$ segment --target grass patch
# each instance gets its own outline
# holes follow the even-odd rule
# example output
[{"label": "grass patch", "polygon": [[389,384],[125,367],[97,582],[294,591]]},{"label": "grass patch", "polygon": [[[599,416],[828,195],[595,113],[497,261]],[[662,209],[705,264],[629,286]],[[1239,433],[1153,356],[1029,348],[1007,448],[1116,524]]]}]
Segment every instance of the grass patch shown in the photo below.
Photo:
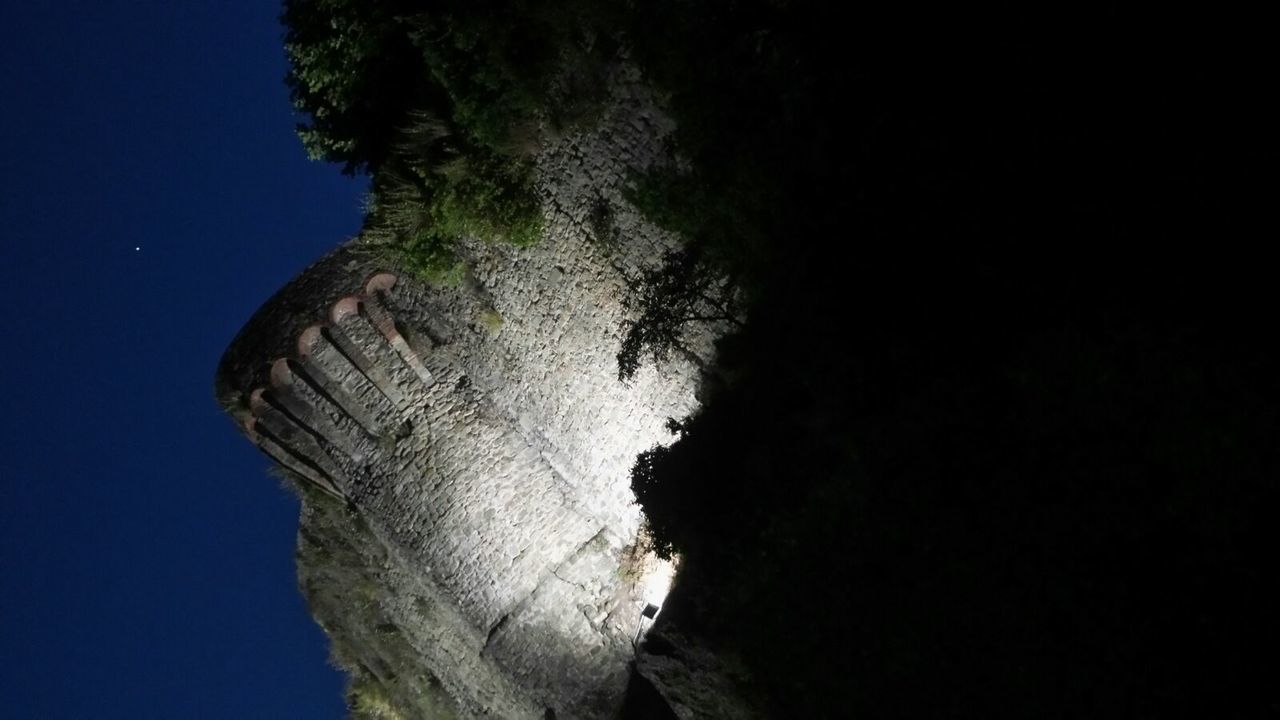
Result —
[{"label": "grass patch", "polygon": [[409,720],[392,703],[385,689],[382,685],[372,678],[366,676],[353,681],[347,696],[348,705],[353,720]]},{"label": "grass patch", "polygon": [[368,244],[386,254],[387,258],[436,286],[457,286],[466,272],[457,250],[459,241],[464,237],[523,246],[536,242],[542,234],[541,204],[533,190],[533,166],[527,158],[505,157],[476,146],[461,152],[455,130],[428,113],[415,114],[413,123],[399,132],[392,161],[376,174],[366,204],[366,218],[362,235]]},{"label": "grass patch", "polygon": [[479,318],[480,322],[489,332],[494,333],[498,332],[504,324],[504,318],[496,309],[488,308],[479,313]]}]

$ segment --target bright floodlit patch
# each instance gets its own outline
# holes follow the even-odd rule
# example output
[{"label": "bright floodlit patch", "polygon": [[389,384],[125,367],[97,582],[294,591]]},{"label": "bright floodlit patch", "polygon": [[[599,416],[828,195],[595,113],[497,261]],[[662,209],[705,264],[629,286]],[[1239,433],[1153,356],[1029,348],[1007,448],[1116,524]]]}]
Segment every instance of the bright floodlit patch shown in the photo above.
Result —
[{"label": "bright floodlit patch", "polygon": [[645,559],[644,568],[645,568],[641,583],[644,601],[661,608],[671,588],[676,569],[675,562],[661,559],[650,553]]}]

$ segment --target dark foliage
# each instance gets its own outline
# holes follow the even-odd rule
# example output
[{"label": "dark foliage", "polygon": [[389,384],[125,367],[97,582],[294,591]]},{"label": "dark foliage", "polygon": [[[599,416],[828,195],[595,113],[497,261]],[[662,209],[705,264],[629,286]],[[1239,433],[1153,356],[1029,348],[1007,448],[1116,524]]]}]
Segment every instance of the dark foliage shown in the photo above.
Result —
[{"label": "dark foliage", "polygon": [[[682,424],[679,442],[641,455],[632,478],[661,550],[680,552],[686,564],[666,618],[743,655],[777,717],[1132,716],[1276,712],[1261,666],[1251,661],[1277,630],[1265,570],[1272,533],[1264,510],[1277,500],[1278,370],[1262,336],[1265,277],[1256,257],[1237,245],[1232,162],[1235,94],[1229,69],[1196,61],[1151,63],[1094,48],[1091,60],[1023,45],[990,62],[964,53],[889,63],[859,58],[837,18],[796,4],[738,3],[731,12],[676,1],[663,7],[681,16],[637,54],[671,90],[689,173],[642,188],[637,200],[659,222],[687,233],[716,271],[740,279],[748,327],[723,341],[702,411]],[[673,335],[654,334],[650,342],[674,346]]]},{"label": "dark foliage", "polygon": [[470,142],[498,154],[515,156],[530,153],[540,121],[557,127],[589,115],[604,95],[604,74],[616,48],[595,26],[612,24],[609,12],[582,1],[554,5],[516,0],[488,3],[411,0],[360,2],[353,0],[286,0],[281,18],[286,30],[285,44],[291,65],[287,79],[296,108],[307,115],[310,123],[298,127],[305,144],[316,157],[344,163],[346,171],[377,170],[389,156],[398,133],[409,123],[411,112],[426,112],[453,125],[456,140]]},{"label": "dark foliage", "polygon": [[342,163],[346,173],[374,173],[372,206],[365,234],[390,249],[405,265],[435,280],[454,271],[453,245],[461,234],[522,244],[535,241],[541,230],[541,215],[532,182],[532,157],[544,134],[590,118],[605,94],[604,77],[616,47],[592,28],[610,15],[588,3],[543,4],[513,0],[499,3],[324,0],[286,0],[282,17],[291,69],[287,79],[295,107],[308,117],[298,132],[312,157]]},{"label": "dark foliage", "polygon": [[718,267],[701,257],[697,251],[687,249],[666,254],[661,264],[629,282],[635,296],[624,296],[624,303],[629,309],[638,311],[638,318],[625,322],[625,334],[617,356],[619,380],[626,381],[633,378],[646,354],[657,364],[666,361],[672,352],[679,352],[697,362],[698,358],[683,345],[683,332],[692,323],[715,323],[741,326],[735,286]]},{"label": "dark foliage", "polygon": [[411,110],[442,102],[438,92],[433,92],[418,51],[403,28],[401,19],[416,4],[410,1],[365,3],[342,0],[285,0],[281,21],[286,28],[285,45],[291,65],[287,80],[295,107],[308,115],[309,122],[298,126],[299,133],[312,157],[342,163],[347,174],[377,169],[389,153],[395,131],[405,123]]},{"label": "dark foliage", "polygon": [[[777,717],[839,717],[852,710],[877,716],[1027,715],[1071,717],[1100,710],[1128,715],[1160,715],[1179,708],[1263,707],[1265,680],[1251,659],[1277,627],[1266,606],[1266,508],[1275,504],[1277,382],[1260,344],[1216,329],[1213,314],[1154,315],[1115,305],[1089,317],[1007,306],[1042,278],[997,274],[992,297],[915,310],[869,305],[849,320],[833,309],[805,319],[758,320],[724,350],[721,362],[738,380],[714,394],[670,449],[650,451],[637,462],[634,484],[660,546],[681,552],[687,562],[671,618],[741,652],[773,700]],[[857,279],[882,292],[891,289],[859,273]]]}]

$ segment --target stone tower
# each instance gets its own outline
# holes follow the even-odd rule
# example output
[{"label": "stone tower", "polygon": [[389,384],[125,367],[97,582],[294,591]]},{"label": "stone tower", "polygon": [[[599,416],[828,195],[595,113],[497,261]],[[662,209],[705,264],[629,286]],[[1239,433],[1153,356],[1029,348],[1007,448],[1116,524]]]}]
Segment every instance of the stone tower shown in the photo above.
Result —
[{"label": "stone tower", "polygon": [[[643,220],[622,196],[628,173],[663,161],[662,138],[671,129],[636,79],[620,71],[608,111],[597,128],[552,142],[537,159],[546,230],[543,241],[528,249],[464,242],[469,277],[457,287],[433,287],[397,268],[374,248],[354,239],[307,269],[262,307],[233,341],[218,367],[217,396],[251,441],[295,475],[358,517],[370,539],[357,542],[366,592],[358,598],[371,620],[355,621],[353,591],[320,570],[302,569],[318,621],[333,634],[346,633],[357,664],[386,683],[411,688],[428,680],[443,687],[463,716],[517,718],[611,717],[621,703],[642,611],[667,569],[635,550],[640,517],[629,487],[628,471],[637,453],[669,438],[663,423],[695,408],[696,369],[686,362],[644,370],[627,386],[615,379],[627,278],[654,264],[679,241]],[[299,558],[315,534],[316,508],[305,503]],[[417,665],[405,669],[404,655],[387,658],[390,633]],[[711,334],[694,339],[694,352],[709,355]]]}]

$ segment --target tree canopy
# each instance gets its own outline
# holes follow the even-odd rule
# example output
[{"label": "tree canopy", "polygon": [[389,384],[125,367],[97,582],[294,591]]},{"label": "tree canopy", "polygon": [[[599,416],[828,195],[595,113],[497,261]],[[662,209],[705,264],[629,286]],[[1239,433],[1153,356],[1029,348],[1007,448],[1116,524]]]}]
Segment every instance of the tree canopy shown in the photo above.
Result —
[{"label": "tree canopy", "polygon": [[532,157],[545,133],[589,117],[604,94],[603,78],[615,48],[596,34],[589,23],[603,15],[586,1],[549,5],[521,0],[489,3],[331,0],[286,0],[281,18],[286,28],[285,47],[291,65],[287,78],[295,108],[307,118],[297,130],[312,158],[340,163],[347,174],[366,172],[374,176],[364,236],[375,244],[388,248],[405,266],[437,280],[456,274],[454,245],[461,235],[524,244],[535,241],[541,232],[541,215],[532,184]]},{"label": "tree canopy", "polygon": [[361,2],[357,0],[285,0],[281,20],[286,29],[285,48],[290,65],[287,81],[295,107],[309,119],[298,126],[299,135],[312,158],[342,163],[347,173],[375,170],[388,157],[395,130],[407,123],[409,112],[428,102],[429,86],[420,51],[412,42],[403,23],[415,2]]}]

